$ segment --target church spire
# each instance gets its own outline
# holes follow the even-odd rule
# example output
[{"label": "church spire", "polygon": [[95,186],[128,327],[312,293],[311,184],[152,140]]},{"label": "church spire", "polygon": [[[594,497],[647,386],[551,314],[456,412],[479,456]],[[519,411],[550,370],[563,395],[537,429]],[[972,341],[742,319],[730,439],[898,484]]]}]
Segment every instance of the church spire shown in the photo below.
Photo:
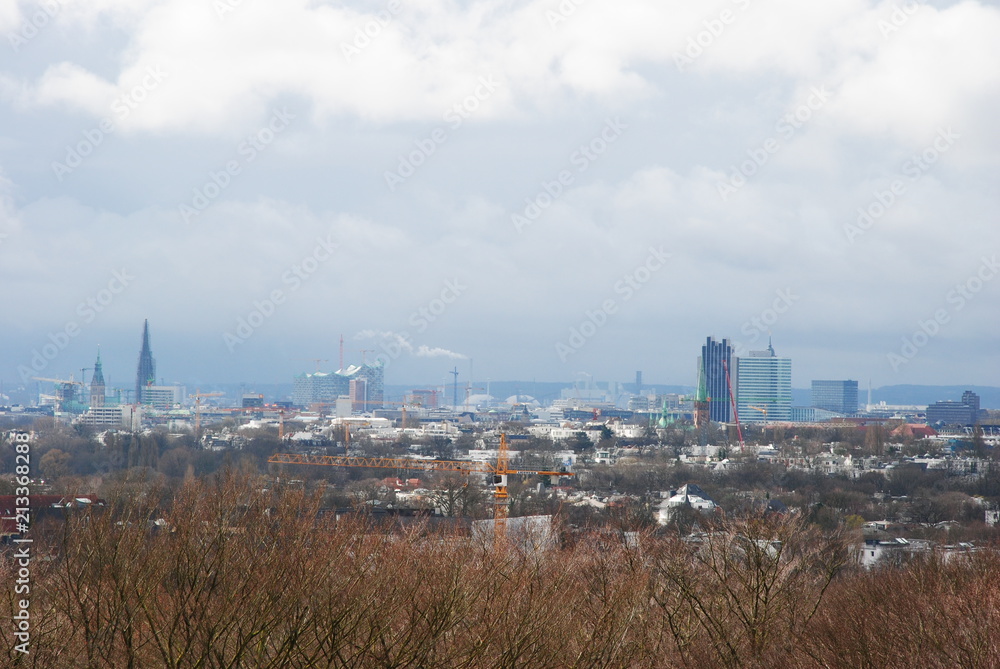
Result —
[{"label": "church spire", "polygon": [[94,372],[90,388],[90,406],[95,407],[99,407],[104,406],[106,392],[99,346],[98,349],[97,358],[94,367]]},{"label": "church spire", "polygon": [[141,404],[144,398],[143,395],[145,387],[155,384],[155,361],[152,357],[149,338],[148,318],[144,323],[141,349],[137,369],[135,395],[135,400],[137,404]]}]

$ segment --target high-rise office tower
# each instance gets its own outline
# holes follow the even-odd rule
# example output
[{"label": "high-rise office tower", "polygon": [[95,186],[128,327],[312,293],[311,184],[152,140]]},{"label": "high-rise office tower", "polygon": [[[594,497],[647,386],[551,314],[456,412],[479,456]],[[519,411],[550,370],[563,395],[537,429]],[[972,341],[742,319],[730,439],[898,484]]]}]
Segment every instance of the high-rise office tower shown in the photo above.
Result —
[{"label": "high-rise office tower", "polygon": [[961,397],[961,402],[969,406],[973,411],[975,416],[979,415],[980,407],[980,397],[974,392],[970,390],[966,390]]},{"label": "high-rise office tower", "polygon": [[811,386],[812,406],[818,408],[850,415],[856,413],[858,409],[858,382],[853,380],[813,380]]},{"label": "high-rise office tower", "polygon": [[136,404],[142,404],[144,400],[143,393],[144,388],[155,384],[155,361],[152,356],[150,347],[149,338],[148,320],[144,320],[144,324],[141,349],[138,362],[136,379],[135,398]]},{"label": "high-rise office tower", "polygon": [[791,421],[791,359],[777,357],[769,339],[768,349],[760,351],[750,351],[748,357],[737,357],[737,405],[741,422]]},{"label": "high-rise office tower", "polygon": [[90,407],[103,407],[105,404],[106,391],[101,359],[99,349],[95,363],[94,372],[90,388]]},{"label": "high-rise office tower", "polygon": [[709,417],[711,421],[726,423],[732,421],[729,389],[726,376],[726,365],[732,370],[732,348],[728,339],[723,339],[720,343],[712,337],[708,337],[702,351],[698,365],[700,379],[704,379],[705,389],[709,403]]}]

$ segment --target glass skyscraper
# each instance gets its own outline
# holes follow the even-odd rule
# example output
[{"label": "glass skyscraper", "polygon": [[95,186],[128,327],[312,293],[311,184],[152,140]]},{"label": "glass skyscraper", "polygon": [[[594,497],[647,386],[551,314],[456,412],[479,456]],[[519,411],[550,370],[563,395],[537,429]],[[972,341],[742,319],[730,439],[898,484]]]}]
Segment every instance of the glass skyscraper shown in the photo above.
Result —
[{"label": "glass skyscraper", "polygon": [[750,351],[749,356],[737,358],[737,376],[736,380],[738,412],[741,422],[768,422],[791,420],[791,359],[777,357],[769,341],[768,349],[761,351]]},{"label": "glass skyscraper", "polygon": [[699,361],[699,372],[705,380],[705,390],[710,402],[709,409],[709,417],[710,421],[726,423],[732,421],[729,390],[723,360],[733,374],[732,357],[732,348],[727,338],[718,343],[713,337],[708,337],[702,351]]},{"label": "glass skyscraper", "polygon": [[858,382],[853,380],[813,380],[811,390],[813,407],[850,415],[856,413],[858,409]]}]

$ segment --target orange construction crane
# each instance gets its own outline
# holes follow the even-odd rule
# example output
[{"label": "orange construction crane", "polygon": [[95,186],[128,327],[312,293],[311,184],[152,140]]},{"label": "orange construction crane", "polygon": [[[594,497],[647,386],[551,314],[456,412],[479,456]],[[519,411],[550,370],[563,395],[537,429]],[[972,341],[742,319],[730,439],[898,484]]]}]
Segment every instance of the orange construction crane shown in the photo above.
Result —
[{"label": "orange construction crane", "polygon": [[220,392],[208,393],[200,393],[200,389],[197,389],[195,394],[189,396],[195,398],[195,407],[196,411],[195,426],[195,432],[196,436],[200,436],[201,400],[204,397],[217,397],[225,394]]},{"label": "orange construction crane", "polygon": [[272,455],[267,461],[272,464],[314,465],[420,470],[421,471],[454,471],[466,473],[483,473],[492,474],[494,502],[494,519],[495,541],[499,545],[506,536],[506,522],[508,515],[509,496],[507,483],[509,475],[535,475],[552,477],[575,476],[575,473],[564,471],[514,470],[509,468],[509,452],[505,434],[501,434],[496,463],[465,461],[433,460],[420,460],[409,458],[366,457],[348,456],[327,456],[281,453]]}]

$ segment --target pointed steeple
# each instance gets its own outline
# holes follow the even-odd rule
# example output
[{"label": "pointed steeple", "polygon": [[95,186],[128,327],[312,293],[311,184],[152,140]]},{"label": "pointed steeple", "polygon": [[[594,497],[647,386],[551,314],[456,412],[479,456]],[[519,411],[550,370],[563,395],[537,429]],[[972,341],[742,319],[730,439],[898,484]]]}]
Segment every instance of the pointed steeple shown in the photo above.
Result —
[{"label": "pointed steeple", "polygon": [[144,323],[141,347],[137,369],[135,396],[135,400],[137,404],[141,404],[144,400],[143,393],[144,388],[155,383],[155,361],[152,357],[149,338],[148,318]]},{"label": "pointed steeple", "polygon": [[105,382],[103,375],[102,364],[99,346],[98,348],[97,357],[94,368],[94,373],[92,379],[92,385],[97,384],[104,386]]},{"label": "pointed steeple", "polygon": [[103,376],[102,363],[100,355],[100,349],[98,348],[97,358],[94,367],[94,373],[92,379],[90,390],[90,406],[95,407],[100,407],[105,405],[105,381]]}]

